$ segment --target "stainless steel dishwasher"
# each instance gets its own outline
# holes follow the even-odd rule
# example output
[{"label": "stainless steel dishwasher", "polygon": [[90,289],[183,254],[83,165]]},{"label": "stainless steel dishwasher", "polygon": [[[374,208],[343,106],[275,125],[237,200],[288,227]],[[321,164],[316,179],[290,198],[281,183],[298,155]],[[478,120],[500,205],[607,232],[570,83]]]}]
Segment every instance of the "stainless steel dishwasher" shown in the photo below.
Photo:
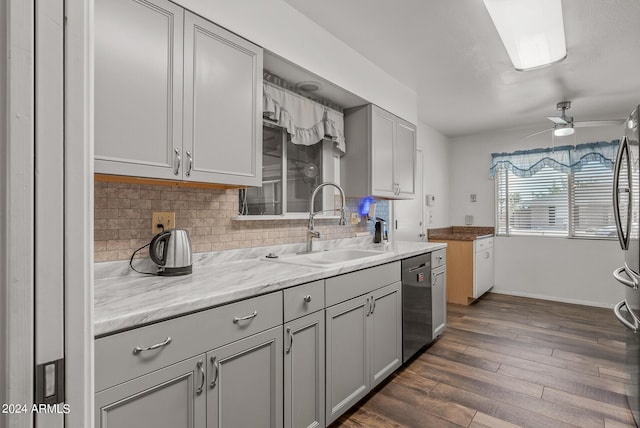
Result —
[{"label": "stainless steel dishwasher", "polygon": [[[434,275],[432,275],[432,254],[430,253],[401,260],[402,278],[402,306],[403,328],[403,361],[404,363],[423,347],[431,343],[434,339],[434,315],[440,320],[443,309],[443,303],[439,297],[441,292],[433,288]],[[442,328],[437,328],[438,335],[442,332]],[[436,274],[434,282],[440,282]]]}]

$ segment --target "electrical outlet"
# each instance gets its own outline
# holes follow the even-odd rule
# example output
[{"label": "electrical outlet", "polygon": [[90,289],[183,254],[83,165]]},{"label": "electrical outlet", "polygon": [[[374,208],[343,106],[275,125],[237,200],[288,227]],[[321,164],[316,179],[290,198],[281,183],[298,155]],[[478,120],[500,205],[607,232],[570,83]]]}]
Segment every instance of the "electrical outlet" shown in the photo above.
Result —
[{"label": "electrical outlet", "polygon": [[[153,212],[152,217],[152,233],[155,234],[162,232],[161,231],[175,228],[175,212]],[[158,227],[158,225],[162,225],[162,227]]]},{"label": "electrical outlet", "polygon": [[357,213],[353,212],[351,213],[350,214],[350,224],[356,224],[360,223],[360,218]]}]

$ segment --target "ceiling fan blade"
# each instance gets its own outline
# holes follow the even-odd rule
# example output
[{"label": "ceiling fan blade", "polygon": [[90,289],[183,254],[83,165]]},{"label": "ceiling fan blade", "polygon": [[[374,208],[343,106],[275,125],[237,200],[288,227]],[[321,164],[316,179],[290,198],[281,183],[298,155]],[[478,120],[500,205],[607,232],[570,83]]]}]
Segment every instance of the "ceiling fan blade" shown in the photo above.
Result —
[{"label": "ceiling fan blade", "polygon": [[586,121],[574,122],[574,127],[589,127],[608,126],[612,126],[621,125],[626,121],[623,119],[617,119],[613,120],[604,120],[590,121]]},{"label": "ceiling fan blade", "polygon": [[540,131],[521,137],[520,139],[525,139],[541,134],[546,132],[549,131],[553,130],[555,128],[550,128]]},{"label": "ceiling fan blade", "polygon": [[548,117],[546,118],[557,124],[566,125],[570,124],[566,120],[561,117]]}]

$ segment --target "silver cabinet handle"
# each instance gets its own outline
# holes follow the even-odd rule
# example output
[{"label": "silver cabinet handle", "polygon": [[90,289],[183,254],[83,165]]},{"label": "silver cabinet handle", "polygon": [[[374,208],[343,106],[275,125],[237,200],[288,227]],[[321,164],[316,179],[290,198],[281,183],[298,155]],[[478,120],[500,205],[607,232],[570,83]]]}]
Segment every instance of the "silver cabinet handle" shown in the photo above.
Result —
[{"label": "silver cabinet handle", "polygon": [[366,308],[366,316],[368,317],[370,314],[370,297],[367,297]]},{"label": "silver cabinet handle", "polygon": [[289,346],[287,347],[286,352],[287,354],[290,353],[290,352],[292,348],[294,339],[291,328],[289,327],[287,327],[286,331],[289,336],[290,340]]},{"label": "silver cabinet handle", "polygon": [[311,302],[312,298],[310,295],[307,295],[303,297],[304,302],[309,303]]},{"label": "silver cabinet handle", "polygon": [[211,356],[213,357],[210,357],[210,361],[215,370],[215,374],[212,380],[209,385],[210,389],[213,389],[216,385],[219,375],[219,366],[218,364],[215,356]]},{"label": "silver cabinet handle", "polygon": [[634,320],[633,324],[626,320],[624,316],[622,316],[621,311],[622,307],[626,307],[626,302],[624,300],[615,305],[614,309],[614,313],[619,322],[621,322],[623,325],[634,333],[638,333],[640,331],[640,327],[638,319],[629,311],[628,312]]},{"label": "silver cabinet handle", "polygon": [[167,337],[163,342],[155,344],[151,346],[145,347],[136,346],[133,350],[133,354],[136,355],[142,352],[147,351],[153,350],[164,347],[170,344],[172,340],[172,338],[171,337]]},{"label": "silver cabinet handle", "polygon": [[485,259],[489,259],[490,258],[490,254],[489,252],[485,252]]},{"label": "silver cabinet handle", "polygon": [[376,299],[373,297],[371,298],[372,304],[371,314],[373,314],[375,310],[376,304]]},{"label": "silver cabinet handle", "polygon": [[[627,273],[625,266],[622,266],[613,271],[613,275],[616,280],[622,284],[634,290],[637,290],[639,286],[638,281]],[[623,277],[622,275],[623,271],[629,279]]]},{"label": "silver cabinet handle", "polygon": [[196,393],[197,395],[201,395],[204,389],[205,378],[206,378],[203,361],[199,360],[197,363],[197,368],[201,373],[201,382],[200,386],[196,389]]},{"label": "silver cabinet handle", "polygon": [[240,321],[248,320],[256,317],[258,313],[257,309],[256,311],[255,309],[254,312],[248,315],[241,317],[234,317],[233,320],[234,323],[238,323]]},{"label": "silver cabinet handle", "polygon": [[193,160],[192,155],[190,151],[186,151],[186,153],[188,160],[188,168],[186,172],[186,176],[190,176],[192,171],[193,164]]},{"label": "silver cabinet handle", "polygon": [[181,158],[179,149],[175,148],[174,150],[176,161],[177,159],[177,164],[173,172],[174,172],[174,175],[178,175],[181,164]]}]

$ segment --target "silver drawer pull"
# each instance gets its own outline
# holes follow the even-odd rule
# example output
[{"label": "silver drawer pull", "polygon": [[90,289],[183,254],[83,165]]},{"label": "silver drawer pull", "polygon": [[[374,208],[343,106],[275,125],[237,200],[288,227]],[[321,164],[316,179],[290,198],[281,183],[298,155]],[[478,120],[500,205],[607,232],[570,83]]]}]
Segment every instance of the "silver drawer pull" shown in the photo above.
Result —
[{"label": "silver drawer pull", "polygon": [[206,376],[204,368],[203,360],[199,360],[197,363],[197,369],[200,371],[201,375],[201,382],[200,386],[196,389],[196,393],[197,395],[201,395],[203,393]]},{"label": "silver drawer pull", "polygon": [[258,311],[257,310],[253,310],[255,311],[251,314],[241,317],[234,317],[233,320],[234,323],[238,323],[240,321],[248,320],[256,317],[258,313]]},{"label": "silver drawer pull", "polygon": [[304,302],[309,303],[311,302],[312,298],[310,295],[307,295],[303,297]]},{"label": "silver drawer pull", "polygon": [[147,347],[140,347],[138,346],[134,348],[133,353],[135,355],[139,354],[140,352],[154,350],[168,345],[171,343],[172,339],[171,337],[167,337],[163,342],[155,344],[151,346]]},{"label": "silver drawer pull", "polygon": [[215,374],[213,379],[210,383],[209,385],[210,389],[213,389],[216,385],[219,375],[219,366],[218,364],[215,356],[211,356],[210,360],[212,364],[215,369]]},{"label": "silver drawer pull", "polygon": [[289,336],[290,340],[289,346],[287,347],[286,352],[287,354],[290,353],[290,352],[292,348],[294,339],[291,328],[289,327],[287,327],[286,331]]}]

